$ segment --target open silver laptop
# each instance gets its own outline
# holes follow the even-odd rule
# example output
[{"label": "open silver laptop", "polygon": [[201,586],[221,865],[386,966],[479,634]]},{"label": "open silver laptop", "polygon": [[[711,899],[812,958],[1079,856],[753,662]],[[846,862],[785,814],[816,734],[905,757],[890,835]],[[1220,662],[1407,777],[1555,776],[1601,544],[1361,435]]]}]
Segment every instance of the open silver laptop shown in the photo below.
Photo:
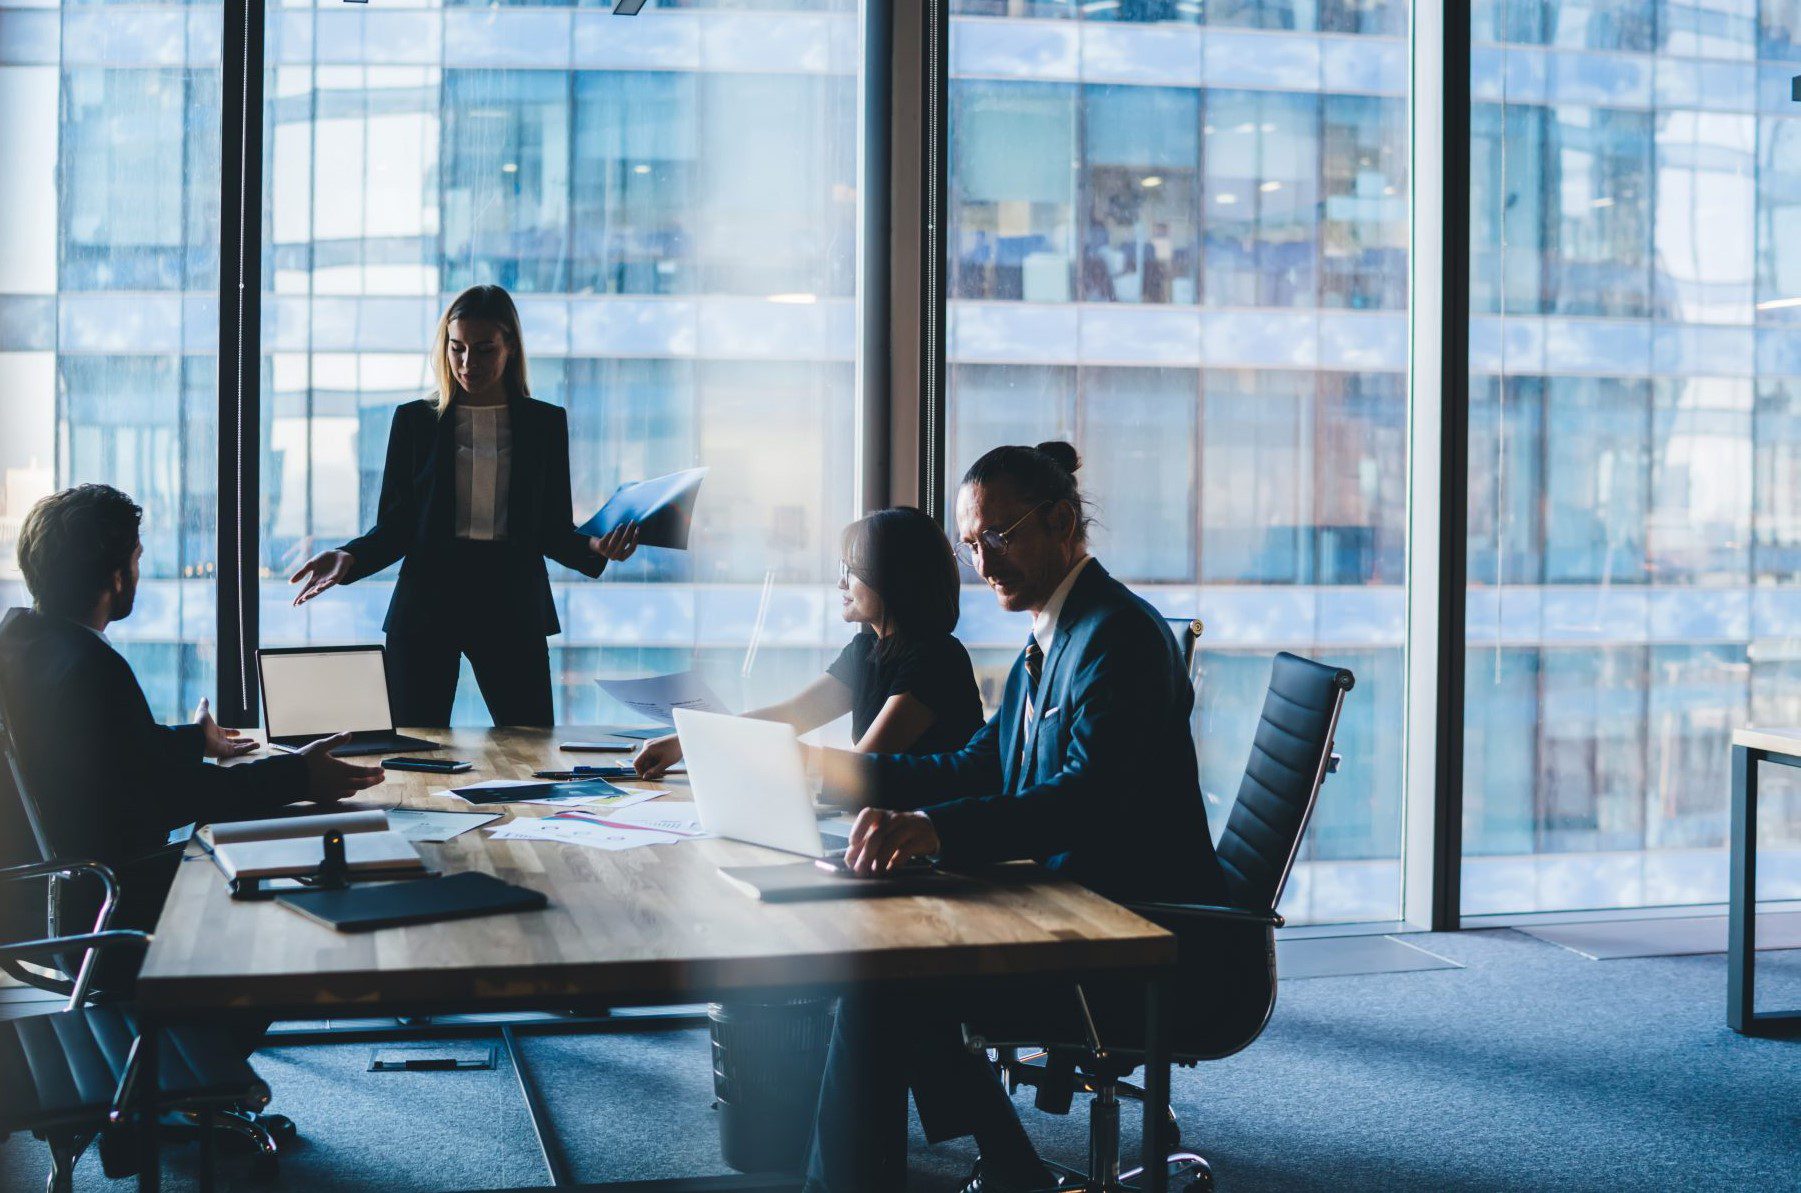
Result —
[{"label": "open silver laptop", "polygon": [[844,853],[849,841],[840,833],[822,833],[813,808],[801,749],[791,725],[677,708],[673,710],[700,825],[709,834],[815,858]]},{"label": "open silver laptop", "polygon": [[348,729],[352,740],[331,751],[336,756],[404,753],[442,748],[437,743],[397,732],[394,723],[386,680],[384,649],[378,645],[258,649],[257,653],[268,741],[273,748],[291,750]]}]

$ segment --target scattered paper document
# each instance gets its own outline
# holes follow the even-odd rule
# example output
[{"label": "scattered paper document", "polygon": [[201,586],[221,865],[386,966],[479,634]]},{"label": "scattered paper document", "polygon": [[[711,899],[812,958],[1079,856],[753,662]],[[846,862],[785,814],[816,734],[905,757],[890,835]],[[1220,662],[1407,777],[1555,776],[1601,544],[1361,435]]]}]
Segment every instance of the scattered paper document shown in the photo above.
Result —
[{"label": "scattered paper document", "polygon": [[465,793],[476,793],[478,796],[489,789],[512,787],[541,787],[549,785],[546,781],[533,779],[524,780],[494,779],[460,787],[449,788],[433,794],[449,796],[469,802],[498,802],[480,799],[470,800]]},{"label": "scattered paper document", "polygon": [[730,715],[730,711],[696,672],[691,671],[639,679],[595,680],[603,692],[640,715],[674,727],[673,709],[680,708]]},{"label": "scattered paper document", "polygon": [[466,813],[396,808],[388,811],[390,827],[408,841],[415,843],[441,843],[500,818],[501,813]]},{"label": "scattered paper document", "polygon": [[627,523],[637,522],[639,545],[686,550],[688,545],[694,507],[700,485],[709,470],[703,467],[680,471],[645,481],[622,484],[595,515],[578,529],[583,535],[602,536]]},{"label": "scattered paper document", "polygon": [[446,793],[473,804],[506,803],[573,803],[592,798],[622,795],[624,790],[603,779],[594,778],[577,780],[500,780],[451,789]]},{"label": "scattered paper document", "polygon": [[671,834],[688,838],[704,836],[694,804],[685,802],[660,802],[643,806],[612,810],[573,808],[557,814],[553,819],[576,819],[614,828],[624,828]]},{"label": "scattered paper document", "polygon": [[606,731],[608,736],[624,739],[644,741],[667,735],[671,730],[669,723],[652,727],[638,727],[610,729]]},{"label": "scattered paper document", "polygon": [[474,804],[492,804],[511,803],[545,805],[582,805],[612,808],[626,807],[653,799],[668,792],[663,788],[625,789],[601,778],[570,781],[526,780],[492,780],[477,784],[448,789],[441,793]]},{"label": "scattered paper document", "polygon": [[577,845],[609,851],[620,851],[649,845],[668,844],[684,839],[678,835],[631,828],[620,828],[593,823],[581,818],[558,817],[517,818],[498,829],[490,830],[490,840],[534,840]]},{"label": "scattered paper document", "polygon": [[657,798],[663,792],[657,791],[634,791],[618,790],[616,794],[589,795],[577,793],[555,795],[518,801],[525,804],[542,805],[591,807],[608,809],[625,808]]}]

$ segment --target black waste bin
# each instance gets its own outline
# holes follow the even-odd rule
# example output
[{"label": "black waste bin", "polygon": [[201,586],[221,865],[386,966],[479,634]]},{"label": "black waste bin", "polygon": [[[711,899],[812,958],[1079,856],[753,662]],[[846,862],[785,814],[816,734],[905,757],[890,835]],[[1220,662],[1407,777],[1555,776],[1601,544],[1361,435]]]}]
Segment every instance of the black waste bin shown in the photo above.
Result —
[{"label": "black waste bin", "polygon": [[796,998],[783,1000],[743,1001],[709,1005],[711,1046],[722,1159],[740,1173],[797,1172],[803,1168],[833,1023],[833,1001],[826,998]]}]

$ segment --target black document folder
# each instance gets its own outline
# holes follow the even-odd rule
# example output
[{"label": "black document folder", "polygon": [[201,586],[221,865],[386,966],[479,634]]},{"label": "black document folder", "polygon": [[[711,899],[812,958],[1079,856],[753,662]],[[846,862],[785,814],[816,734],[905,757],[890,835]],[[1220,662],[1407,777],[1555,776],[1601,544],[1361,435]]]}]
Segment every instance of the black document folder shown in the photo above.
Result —
[{"label": "black document folder", "polygon": [[310,918],[344,932],[366,931],[386,927],[540,909],[549,902],[543,893],[514,885],[480,872],[464,872],[445,877],[372,885],[353,885],[342,889],[282,893],[275,901]]},{"label": "black document folder", "polygon": [[622,484],[596,514],[577,530],[584,535],[601,536],[629,522],[638,523],[639,545],[686,550],[699,488],[708,471],[703,467],[681,471],[645,481]]}]

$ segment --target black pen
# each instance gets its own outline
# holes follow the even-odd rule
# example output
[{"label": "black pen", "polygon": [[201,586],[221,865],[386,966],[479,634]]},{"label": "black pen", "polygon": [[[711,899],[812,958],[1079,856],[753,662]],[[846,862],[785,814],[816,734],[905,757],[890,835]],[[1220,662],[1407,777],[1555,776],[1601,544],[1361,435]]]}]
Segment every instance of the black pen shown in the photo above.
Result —
[{"label": "black pen", "polygon": [[534,777],[544,779],[566,780],[586,778],[611,778],[630,777],[636,773],[630,767],[584,766],[565,770],[542,770],[533,772]]}]

